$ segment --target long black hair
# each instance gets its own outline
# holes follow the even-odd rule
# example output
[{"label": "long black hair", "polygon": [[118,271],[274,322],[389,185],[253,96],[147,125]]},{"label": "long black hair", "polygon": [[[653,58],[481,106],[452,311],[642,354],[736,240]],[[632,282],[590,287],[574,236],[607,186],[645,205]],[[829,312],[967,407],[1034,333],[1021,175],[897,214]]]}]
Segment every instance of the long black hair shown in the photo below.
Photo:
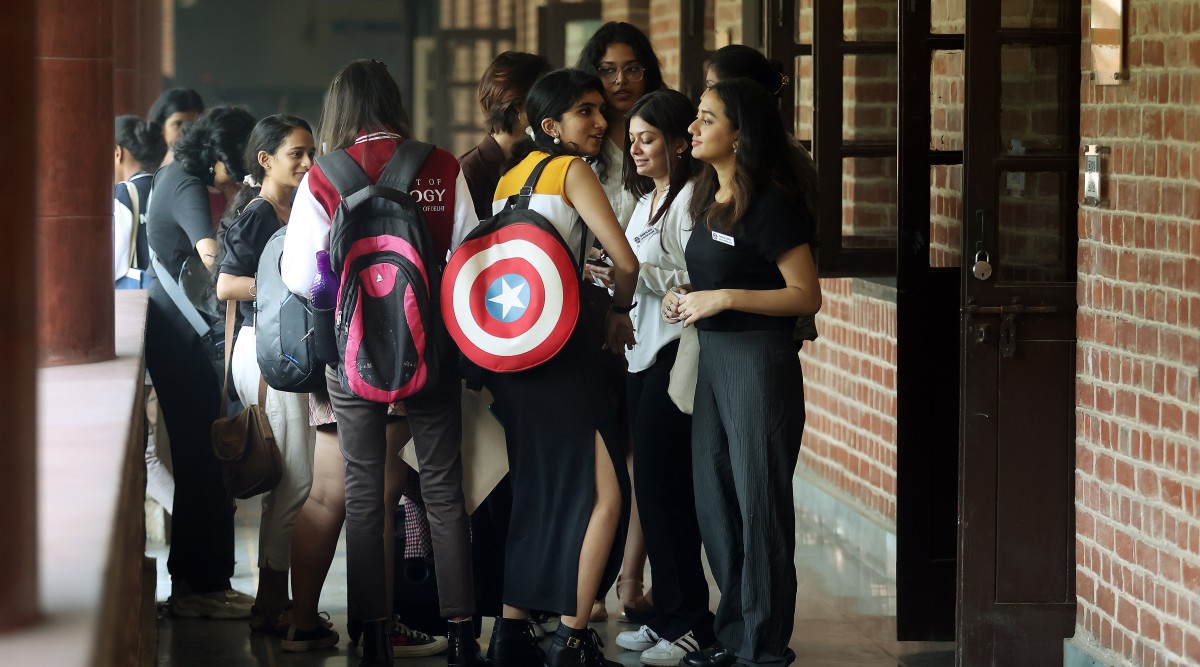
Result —
[{"label": "long black hair", "polygon": [[410,117],[404,106],[399,88],[384,63],[375,60],[361,59],[350,62],[332,80],[326,94],[323,106],[318,143],[318,153],[326,154],[352,146],[361,131],[390,129],[409,139],[412,133]]},{"label": "long black hair", "polygon": [[[636,117],[641,119],[661,132],[667,153],[668,165],[672,158],[672,142],[681,141],[686,145],[677,163],[669,174],[669,192],[648,224],[652,226],[665,214],[685,184],[698,175],[703,164],[692,157],[688,128],[694,117],[694,106],[688,97],[682,93],[669,88],[665,88],[644,96],[636,102],[627,115],[626,132],[629,133],[629,121]],[[627,150],[623,160],[623,179],[625,187],[639,199],[655,189],[655,183],[651,178],[639,175]]]},{"label": "long black hair", "polygon": [[157,124],[161,128],[169,117],[175,113],[184,112],[182,113],[193,112],[199,114],[205,112],[205,105],[200,95],[194,90],[186,88],[175,88],[162,92],[152,106],[148,115],[148,120]]},{"label": "long black hair", "polygon": [[246,174],[243,160],[246,143],[255,124],[254,118],[244,108],[232,106],[217,106],[205,112],[177,140],[174,149],[176,158],[187,173],[198,178],[207,185],[212,185],[214,176],[213,169],[217,162],[222,162],[232,181],[241,181]]},{"label": "long black hair", "polygon": [[[582,48],[576,64],[577,69],[598,76],[598,68],[609,46],[613,44],[626,44],[633,50],[636,60],[644,69],[644,95],[654,92],[664,87],[661,65],[648,37],[637,26],[624,22],[610,21],[599,27]],[[608,167],[602,150],[595,161],[601,180],[606,177]],[[623,119],[609,115],[609,121],[613,124],[620,123]],[[602,90],[603,95],[607,98],[607,90]]]},{"label": "long black hair", "polygon": [[144,121],[135,115],[122,115],[115,118],[115,144],[130,152],[135,161],[139,163],[143,171],[152,171],[161,163],[167,149],[160,125],[153,122]]},{"label": "long black hair", "polygon": [[595,91],[604,97],[604,86],[596,76],[574,69],[559,69],[546,74],[534,84],[525,100],[525,109],[533,137],[520,142],[513,147],[513,156],[503,167],[502,172],[506,172],[534,151],[546,152],[553,156],[568,155],[579,155],[577,145],[564,143],[556,144],[551,136],[542,128],[542,121],[547,118],[557,121],[587,92]]},{"label": "long black hair", "polygon": [[720,186],[714,167],[707,165],[697,180],[690,211],[694,219],[704,221],[709,228],[738,234],[742,220],[760,191],[773,185],[798,206],[803,206],[812,215],[811,203],[815,200],[815,170],[804,149],[797,144],[786,131],[771,93],[755,81],[743,77],[721,80],[711,90],[724,105],[724,114],[738,134],[735,156],[735,177],[731,187],[732,195],[726,203],[717,203],[715,197]]}]

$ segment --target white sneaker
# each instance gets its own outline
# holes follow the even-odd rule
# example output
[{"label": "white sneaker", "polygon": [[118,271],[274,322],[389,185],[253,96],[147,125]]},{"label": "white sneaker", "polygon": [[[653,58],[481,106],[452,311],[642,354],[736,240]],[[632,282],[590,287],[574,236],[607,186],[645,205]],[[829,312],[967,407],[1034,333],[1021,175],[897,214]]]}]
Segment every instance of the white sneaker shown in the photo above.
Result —
[{"label": "white sneaker", "polygon": [[675,667],[685,655],[697,651],[701,648],[692,632],[688,633],[674,642],[670,642],[664,639],[659,639],[656,645],[645,650],[640,657],[641,664],[664,667]]},{"label": "white sneaker", "polygon": [[647,625],[642,625],[637,631],[626,631],[619,633],[616,639],[617,645],[627,650],[634,651],[645,651],[655,646],[660,640],[659,636],[651,629]]}]

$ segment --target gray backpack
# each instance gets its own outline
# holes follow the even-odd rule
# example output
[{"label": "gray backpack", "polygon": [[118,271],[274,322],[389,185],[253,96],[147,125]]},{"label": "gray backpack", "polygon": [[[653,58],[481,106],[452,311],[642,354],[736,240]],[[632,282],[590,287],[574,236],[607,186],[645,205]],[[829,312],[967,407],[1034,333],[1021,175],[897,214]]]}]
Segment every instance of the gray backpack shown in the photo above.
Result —
[{"label": "gray backpack", "polygon": [[256,356],[261,373],[267,385],[277,390],[298,393],[313,392],[325,386],[325,365],[317,358],[314,310],[307,300],[290,292],[281,278],[280,265],[286,230],[286,225],[273,234],[260,257],[256,279],[255,312]]}]

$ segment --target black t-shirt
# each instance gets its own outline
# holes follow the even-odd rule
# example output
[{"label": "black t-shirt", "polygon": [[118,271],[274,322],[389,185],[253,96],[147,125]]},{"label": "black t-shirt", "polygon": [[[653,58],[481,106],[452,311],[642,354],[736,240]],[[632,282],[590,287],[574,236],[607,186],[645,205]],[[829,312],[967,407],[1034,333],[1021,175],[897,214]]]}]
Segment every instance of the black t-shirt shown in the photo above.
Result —
[{"label": "black t-shirt", "polygon": [[195,261],[200,261],[195,249],[196,244],[203,239],[211,237],[213,232],[207,188],[200,179],[187,173],[179,162],[173,162],[155,173],[153,184],[153,192],[146,216],[146,223],[149,246],[172,275],[177,279],[184,263],[190,257],[195,257]]},{"label": "black t-shirt", "polygon": [[[812,241],[815,235],[815,223],[798,201],[788,197],[777,187],[769,187],[759,192],[754,203],[742,220],[737,238],[719,231],[710,231],[703,222],[698,222],[684,252],[693,290],[725,289],[770,290],[784,288],[786,284],[776,262],[785,252]],[[792,331],[797,318],[769,316],[730,310],[696,322],[697,329],[717,331],[780,330]]]},{"label": "black t-shirt", "polygon": [[[268,242],[281,225],[273,206],[264,199],[251,202],[230,225],[224,236],[224,257],[219,268],[220,273],[244,277],[256,277],[259,260]],[[240,301],[239,306],[242,324],[247,325],[253,323],[254,311],[253,301]]]}]

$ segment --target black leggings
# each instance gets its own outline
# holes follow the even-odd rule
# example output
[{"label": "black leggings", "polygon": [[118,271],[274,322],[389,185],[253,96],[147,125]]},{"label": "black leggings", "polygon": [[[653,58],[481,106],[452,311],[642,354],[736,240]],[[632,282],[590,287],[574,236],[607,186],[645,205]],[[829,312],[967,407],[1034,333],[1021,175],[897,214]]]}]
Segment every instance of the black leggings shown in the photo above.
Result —
[{"label": "black leggings", "polygon": [[627,395],[633,438],[635,491],[647,552],[653,573],[654,616],[648,624],[661,638],[673,641],[692,630],[703,647],[713,642],[712,615],[708,610],[708,586],[701,561],[701,539],[693,490],[691,440],[692,420],[675,406],[667,391],[679,344],[678,340],[663,346],[651,368],[627,375]]},{"label": "black leggings", "polygon": [[234,503],[225,490],[218,461],[213,454],[210,435],[212,423],[218,418],[220,389],[216,375],[204,349],[204,343],[156,281],[151,288],[146,327],[145,360],[159,399],[170,442],[175,488],[168,569],[174,581],[183,581],[195,593],[229,590],[234,567]]}]

